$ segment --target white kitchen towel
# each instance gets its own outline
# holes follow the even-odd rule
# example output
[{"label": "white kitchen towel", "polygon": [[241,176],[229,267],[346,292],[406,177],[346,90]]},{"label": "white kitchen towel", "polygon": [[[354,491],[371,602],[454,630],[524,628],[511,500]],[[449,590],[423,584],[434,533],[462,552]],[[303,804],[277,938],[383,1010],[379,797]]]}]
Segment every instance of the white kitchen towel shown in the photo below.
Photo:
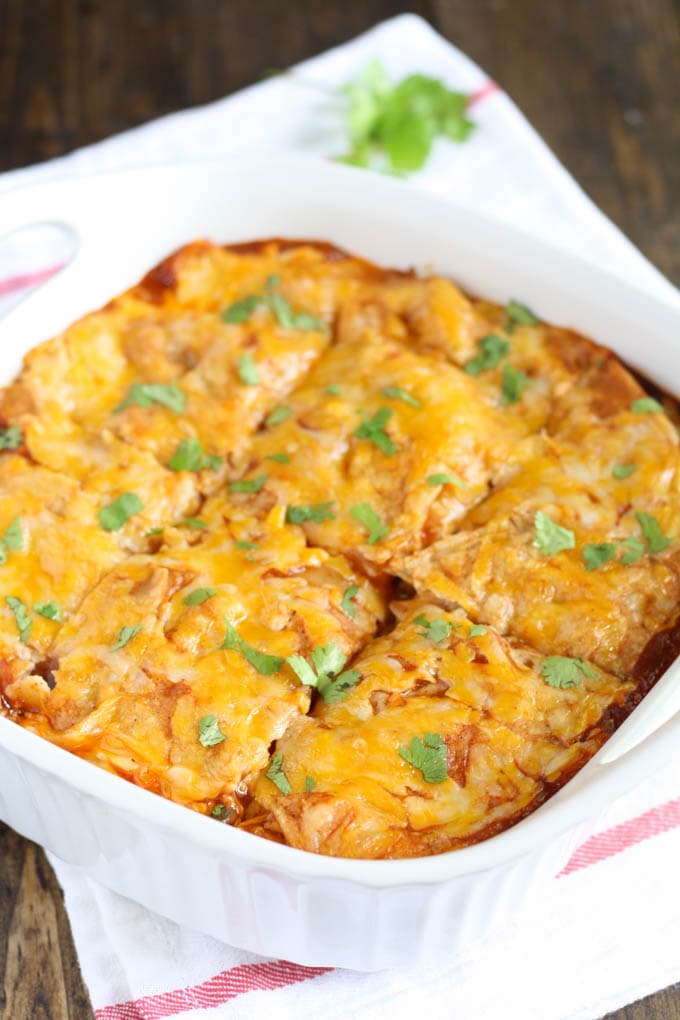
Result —
[{"label": "white kitchen towel", "polygon": [[[443,951],[428,967],[369,975],[302,967],[279,960],[264,960],[183,929],[102,888],[75,869],[51,858],[62,886],[83,972],[98,1020],[141,1020],[281,1017],[395,1018],[417,1011],[472,1020],[589,1020],[680,979],[680,895],[677,878],[680,846],[680,759],[610,807],[594,835],[578,849],[538,909],[524,910],[502,928],[455,955]],[[59,177],[88,174],[119,167],[244,152],[266,155],[294,152],[325,159],[342,152],[341,118],[327,95],[377,57],[395,79],[415,70],[443,78],[452,87],[473,93],[472,115],[479,127],[464,146],[440,140],[426,169],[412,178],[412,184],[513,223],[607,267],[668,300],[680,302],[677,292],[592,204],[507,97],[476,66],[417,17],[406,15],[387,22],[346,45],[300,65],[295,74],[267,81],[207,107],[173,115],[49,163],[0,175],[0,191]],[[68,247],[50,231],[17,234],[0,246],[0,312],[69,257]]]}]

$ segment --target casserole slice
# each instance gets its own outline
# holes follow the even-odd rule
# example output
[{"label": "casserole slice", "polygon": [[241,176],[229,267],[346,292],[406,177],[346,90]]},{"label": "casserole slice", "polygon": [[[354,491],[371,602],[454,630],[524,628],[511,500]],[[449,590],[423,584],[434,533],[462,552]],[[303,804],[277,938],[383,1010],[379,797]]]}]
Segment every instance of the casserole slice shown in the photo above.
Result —
[{"label": "casserole slice", "polygon": [[351,664],[361,679],[339,702],[327,704],[319,698],[310,716],[296,719],[277,743],[269,768],[257,780],[245,827],[315,853],[361,858],[408,857],[442,852],[484,839],[511,825],[545,800],[594,754],[640,697],[634,681],[624,682],[583,661],[546,657],[522,641],[474,624],[462,610],[445,611],[437,604],[419,600],[392,605],[401,620],[392,633],[369,643]]}]

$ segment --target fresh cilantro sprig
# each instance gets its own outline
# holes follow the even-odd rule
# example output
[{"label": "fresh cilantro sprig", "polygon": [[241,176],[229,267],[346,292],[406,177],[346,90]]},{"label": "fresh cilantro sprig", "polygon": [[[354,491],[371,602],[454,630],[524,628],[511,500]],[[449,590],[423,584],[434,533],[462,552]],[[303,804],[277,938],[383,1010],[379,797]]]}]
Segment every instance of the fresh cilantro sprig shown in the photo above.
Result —
[{"label": "fresh cilantro sprig", "polygon": [[129,406],[134,405],[144,408],[150,407],[154,404],[164,406],[177,413],[183,412],[187,398],[176,381],[168,384],[160,383],[135,383],[131,386],[127,397],[113,409],[117,414]]},{"label": "fresh cilantro sprig", "polygon": [[33,608],[35,612],[47,619],[59,622],[62,618],[60,604],[54,601],[46,601],[33,604]]},{"label": "fresh cilantro sprig", "polygon": [[222,743],[227,739],[226,735],[220,729],[218,720],[216,715],[211,713],[199,719],[199,743],[204,747],[208,748],[216,746]]},{"label": "fresh cilantro sprig", "polygon": [[186,595],[183,600],[184,605],[191,607],[192,606],[199,606],[217,594],[217,590],[215,588],[207,587],[199,587]]},{"label": "fresh cilantro sprig", "polygon": [[665,535],[660,526],[656,518],[652,515],[644,512],[638,511],[636,517],[640,525],[643,536],[646,541],[650,552],[654,554],[662,551],[672,544],[672,539]]},{"label": "fresh cilantro sprig", "polygon": [[428,485],[435,487],[436,486],[442,486],[450,484],[460,488],[467,488],[466,483],[464,481],[448,472],[439,472],[427,476],[426,480]]},{"label": "fresh cilantro sprig", "polygon": [[382,388],[382,394],[389,399],[398,400],[416,409],[420,409],[422,405],[420,401],[407,391],[397,386],[387,386]]},{"label": "fresh cilantro sprig", "polygon": [[108,532],[119,531],[130,518],[144,509],[142,501],[136,493],[124,493],[112,502],[100,509],[98,516],[102,529]]},{"label": "fresh cilantro sprig", "polygon": [[502,404],[505,406],[516,403],[520,400],[525,388],[529,385],[531,381],[526,373],[516,368],[512,363],[506,362],[503,366],[501,385],[501,394]]},{"label": "fresh cilantro sprig", "polygon": [[554,555],[562,551],[575,548],[575,535],[573,531],[563,527],[558,524],[542,511],[537,511],[534,518],[534,526],[535,530],[534,545],[542,555]]},{"label": "fresh cilantro sprig", "polygon": [[257,493],[261,490],[267,479],[267,474],[261,474],[251,479],[242,479],[229,483],[228,487],[228,491],[234,493]]},{"label": "fresh cilantro sprig", "polygon": [[395,412],[390,408],[382,407],[370,418],[365,413],[363,423],[354,431],[353,435],[372,443],[388,456],[392,456],[397,451],[397,446],[392,439],[385,431],[385,426]]},{"label": "fresh cilantro sprig", "polygon": [[541,665],[541,673],[547,684],[553,687],[561,689],[568,689],[580,685],[584,677],[595,678],[597,674],[588,663],[581,658],[573,658],[555,655],[545,658]]},{"label": "fresh cilantro sprig", "polygon": [[357,585],[352,585],[345,590],[341,603],[341,609],[354,620],[356,617],[356,609],[353,601],[360,589]]},{"label": "fresh cilantro sprig", "polygon": [[269,766],[265,774],[268,779],[277,787],[282,794],[287,796],[292,793],[292,787],[285,773],[283,765],[283,753],[277,753],[272,756]]},{"label": "fresh cilantro sprig", "polygon": [[13,614],[17,628],[19,632],[19,637],[22,642],[26,642],[30,636],[33,625],[26,606],[20,598],[13,596],[6,596],[5,602]]},{"label": "fresh cilantro sprig", "polygon": [[531,310],[525,305],[513,299],[509,301],[505,307],[506,318],[505,331],[512,334],[516,325],[537,325],[540,321]]},{"label": "fresh cilantro sprig", "polygon": [[648,413],[665,413],[665,409],[661,403],[652,397],[647,396],[635,399],[631,404],[630,410],[635,413],[641,414]]},{"label": "fresh cilantro sprig", "polygon": [[440,80],[421,74],[410,75],[397,83],[391,82],[379,61],[371,61],[358,76],[343,87],[342,93],[347,103],[346,116],[350,148],[339,160],[353,165],[401,175],[420,170],[429,158],[435,139],[440,136],[459,143],[468,139],[475,126],[467,114],[470,96],[450,89]]},{"label": "fresh cilantro sprig", "polygon": [[280,657],[260,652],[242,639],[230,621],[225,618],[226,628],[226,634],[220,649],[239,651],[254,669],[263,675],[270,675],[280,671],[285,660]]},{"label": "fresh cilantro sprig", "polygon": [[23,549],[23,536],[20,517],[16,516],[10,523],[0,539],[0,566],[6,561],[10,551],[19,551]]},{"label": "fresh cilantro sprig", "polygon": [[286,660],[302,683],[317,689],[326,704],[335,704],[345,698],[349,690],[358,683],[362,675],[356,670],[342,670],[348,658],[336,643],[329,643],[328,645],[316,647],[311,654],[311,665],[302,655],[291,655]]},{"label": "fresh cilantro sprig", "polygon": [[440,734],[432,733],[426,733],[423,738],[413,737],[408,746],[400,746],[397,751],[403,759],[421,772],[425,782],[432,784],[438,784],[443,782],[448,778],[447,767],[447,747]]},{"label": "fresh cilantro sprig", "polygon": [[309,521],[316,523],[322,523],[326,521],[335,519],[335,515],[332,510],[333,502],[325,502],[323,503],[305,506],[298,506],[288,505],[286,511],[286,522],[293,524],[302,524]]},{"label": "fresh cilantro sprig", "polygon": [[477,375],[498,365],[502,359],[510,353],[511,347],[509,342],[496,334],[490,334],[483,337],[478,341],[479,353],[464,365],[465,372],[472,375]]},{"label": "fresh cilantro sprig", "polygon": [[0,428],[0,451],[4,450],[13,451],[18,449],[21,445],[23,441],[23,434],[20,428],[15,425],[10,425],[5,428]]},{"label": "fresh cilantro sprig", "polygon": [[383,523],[378,515],[371,505],[367,502],[362,502],[351,507],[349,511],[350,516],[364,526],[368,532],[368,544],[375,544],[389,534],[389,528]]},{"label": "fresh cilantro sprig", "polygon": [[141,630],[141,623],[140,625],[128,626],[124,626],[120,628],[117,640],[111,647],[110,651],[116,651],[125,647]]}]

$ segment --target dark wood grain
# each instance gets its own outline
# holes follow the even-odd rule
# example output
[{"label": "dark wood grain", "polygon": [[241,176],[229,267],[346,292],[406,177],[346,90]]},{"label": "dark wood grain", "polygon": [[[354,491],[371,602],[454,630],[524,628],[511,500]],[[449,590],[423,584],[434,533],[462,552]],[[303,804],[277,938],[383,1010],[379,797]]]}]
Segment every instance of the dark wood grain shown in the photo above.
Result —
[{"label": "dark wood grain", "polygon": [[[680,5],[672,0],[428,0],[417,2],[322,0],[83,0],[0,0],[0,171],[46,159],[173,110],[210,101],[259,79],[268,69],[281,68],[343,42],[382,19],[409,9],[421,14],[481,65],[508,91],[592,198],[665,273],[680,284],[680,120],[677,109],[680,86]],[[3,1020],[84,1020],[93,1016],[80,977],[58,886],[41,851],[0,825],[0,1009]],[[617,1020],[680,1020],[680,985],[610,1015]]]}]

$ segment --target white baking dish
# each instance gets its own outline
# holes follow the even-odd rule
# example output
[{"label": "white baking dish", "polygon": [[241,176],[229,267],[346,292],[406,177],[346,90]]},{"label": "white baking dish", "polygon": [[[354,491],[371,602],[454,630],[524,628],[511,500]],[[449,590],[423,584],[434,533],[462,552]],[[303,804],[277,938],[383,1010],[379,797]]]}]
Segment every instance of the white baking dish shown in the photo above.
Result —
[{"label": "white baking dish", "polygon": [[[477,846],[431,858],[402,861],[349,861],[316,856],[272,843],[198,815],[102,771],[0,718],[0,816],[10,825],[118,891],[175,920],[243,948],[312,965],[336,965],[366,970],[418,962],[480,935],[509,911],[541,891],[592,827],[603,807],[665,763],[680,748],[680,666],[675,664],[598,755],[556,797],[512,829]],[[546,319],[581,330],[617,351],[626,361],[668,389],[680,395],[679,304],[657,300],[601,270],[509,228],[395,182],[362,171],[302,161],[263,164],[232,160],[227,163],[190,164],[76,180],[0,195],[0,234],[38,221],[65,223],[80,235],[80,253],[68,268],[12,311],[0,325],[0,382],[10,380],[26,350],[131,284],[172,249],[200,235],[224,242],[279,235],[329,240],[383,264],[429,268],[456,278],[467,290],[501,301],[519,297]]]}]

